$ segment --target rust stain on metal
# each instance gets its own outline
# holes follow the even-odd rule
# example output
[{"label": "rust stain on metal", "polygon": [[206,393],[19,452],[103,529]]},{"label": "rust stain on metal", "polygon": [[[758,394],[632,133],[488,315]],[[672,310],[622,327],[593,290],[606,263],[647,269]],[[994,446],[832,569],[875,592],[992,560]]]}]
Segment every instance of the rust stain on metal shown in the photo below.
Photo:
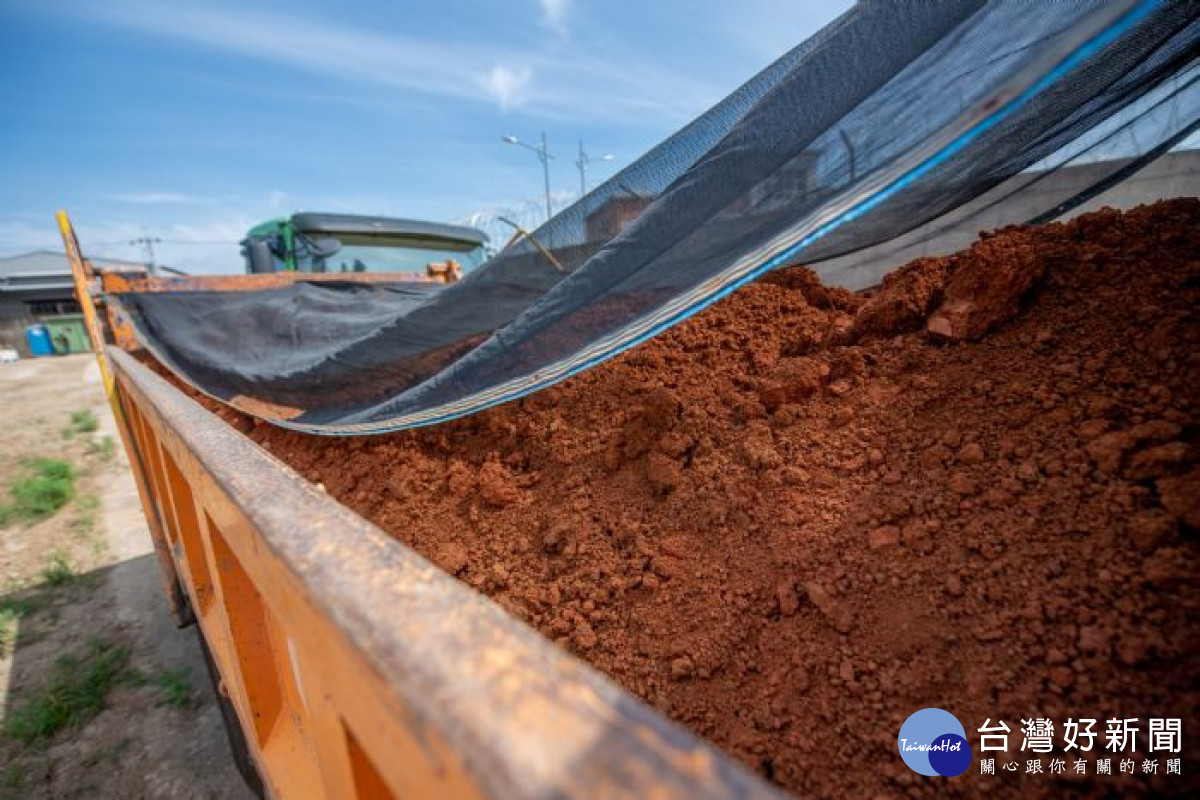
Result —
[{"label": "rust stain on metal", "polygon": [[237,292],[265,290],[284,287],[298,282],[319,283],[445,283],[440,272],[436,275],[414,272],[374,273],[311,273],[287,271],[267,274],[210,275],[204,276],[151,276],[139,274],[108,272],[101,276],[102,288],[105,294],[204,291],[230,291]]}]

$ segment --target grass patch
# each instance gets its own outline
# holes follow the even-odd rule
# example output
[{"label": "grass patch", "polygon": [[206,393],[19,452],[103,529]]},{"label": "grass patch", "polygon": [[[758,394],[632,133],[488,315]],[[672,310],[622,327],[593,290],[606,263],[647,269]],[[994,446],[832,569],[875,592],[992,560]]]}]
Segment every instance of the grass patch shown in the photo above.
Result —
[{"label": "grass patch", "polygon": [[49,565],[41,571],[41,577],[46,584],[52,587],[59,587],[70,583],[76,578],[77,574],[66,553],[61,550],[56,550],[52,555]]},{"label": "grass patch", "polygon": [[138,683],[155,687],[160,690],[162,703],[175,708],[188,708],[192,706],[194,699],[191,681],[191,671],[189,667],[184,666],[172,669],[162,669],[150,674],[139,678]]},{"label": "grass patch", "polygon": [[24,788],[25,777],[23,767],[16,763],[9,763],[0,774],[0,788],[7,790],[5,796],[12,797],[8,792],[15,792]]},{"label": "grass patch", "polygon": [[42,601],[39,595],[33,594],[27,594],[21,597],[12,596],[0,597],[0,658],[8,654],[16,641],[17,623],[24,617],[38,610],[41,606]]},{"label": "grass patch", "polygon": [[60,459],[32,458],[24,461],[22,470],[10,488],[11,504],[0,504],[0,527],[15,521],[32,521],[52,515],[75,496],[75,470],[69,462]]},{"label": "grass patch", "polygon": [[115,446],[114,441],[111,436],[104,436],[90,440],[88,444],[87,449],[88,454],[97,456],[103,461],[110,461],[114,458],[115,452]]},{"label": "grass patch", "polygon": [[27,580],[10,578],[5,581],[4,590],[4,595],[0,597],[0,613],[10,611],[19,617],[34,613],[42,608],[45,603],[45,599],[41,592],[31,586]]},{"label": "grass patch", "polygon": [[99,422],[93,413],[88,409],[82,409],[71,413],[71,421],[70,426],[62,431],[63,438],[68,439],[72,438],[77,434],[90,433],[99,429]]},{"label": "grass patch", "polygon": [[76,502],[76,518],[73,523],[74,530],[82,536],[91,535],[96,525],[100,503],[100,497],[94,494],[86,494],[79,497]]},{"label": "grass patch", "polygon": [[71,417],[72,428],[78,433],[87,433],[96,431],[99,426],[99,422],[93,413],[88,409],[84,409],[72,412]]},{"label": "grass patch", "polygon": [[77,728],[101,712],[109,691],[127,672],[130,654],[128,648],[99,641],[92,641],[84,655],[63,657],[57,661],[46,683],[35,691],[34,695],[12,710],[5,723],[5,734],[27,746],[47,741],[61,730]]},{"label": "grass patch", "polygon": [[5,657],[15,643],[17,623],[22,615],[16,608],[4,607],[0,609],[0,657]]},{"label": "grass patch", "polygon": [[6,597],[0,598],[0,613],[8,612],[20,617],[35,612],[42,606],[42,602],[39,596],[31,594],[24,597]]}]

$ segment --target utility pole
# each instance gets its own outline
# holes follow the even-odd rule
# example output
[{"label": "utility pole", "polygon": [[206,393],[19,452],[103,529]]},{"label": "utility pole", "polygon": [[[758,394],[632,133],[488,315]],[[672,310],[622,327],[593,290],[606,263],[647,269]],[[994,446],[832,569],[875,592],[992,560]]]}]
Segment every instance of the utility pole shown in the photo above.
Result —
[{"label": "utility pole", "polygon": [[128,243],[132,246],[142,245],[146,248],[147,258],[147,265],[149,274],[153,275],[157,275],[157,268],[153,246],[162,242],[160,238],[147,236],[135,238]]},{"label": "utility pole", "polygon": [[543,166],[544,190],[544,195],[547,219],[548,221],[553,213],[551,203],[549,169],[548,164],[554,157],[548,150],[546,134],[543,130],[541,134],[541,143],[539,148],[519,140],[516,136],[510,135],[501,137],[502,142],[525,148],[535,153]]},{"label": "utility pole", "polygon": [[586,179],[585,175],[587,166],[593,161],[610,161],[614,159],[613,154],[605,154],[597,158],[593,158],[586,152],[582,140],[579,141],[578,157],[575,163],[579,171],[580,179],[580,198],[586,194]]}]

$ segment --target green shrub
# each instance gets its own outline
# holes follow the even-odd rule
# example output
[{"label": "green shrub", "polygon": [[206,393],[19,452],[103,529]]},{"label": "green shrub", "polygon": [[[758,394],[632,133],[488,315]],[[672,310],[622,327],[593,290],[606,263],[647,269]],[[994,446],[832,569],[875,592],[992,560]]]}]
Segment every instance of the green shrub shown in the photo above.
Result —
[{"label": "green shrub", "polygon": [[14,520],[29,521],[52,515],[75,496],[75,470],[69,462],[58,459],[36,458],[25,461],[23,469],[10,488],[12,503],[0,506],[0,524],[7,524]]},{"label": "green shrub", "polygon": [[70,582],[76,577],[76,573],[68,558],[67,554],[60,550],[54,552],[50,563],[42,572],[42,577],[46,584],[56,587],[65,585]]},{"label": "green shrub", "polygon": [[27,745],[47,740],[63,729],[78,727],[101,712],[110,689],[126,674],[130,655],[128,648],[94,640],[85,655],[64,657],[58,660],[45,684],[37,689],[33,696],[13,709],[5,722],[5,734]]},{"label": "green shrub", "polygon": [[83,409],[71,413],[71,427],[75,433],[88,433],[96,431],[99,426],[99,422],[93,413],[88,409]]},{"label": "green shrub", "polygon": [[162,703],[177,708],[189,708],[193,702],[193,696],[191,682],[191,671],[189,667],[184,666],[179,668],[169,669],[162,669],[143,678],[141,682],[147,683],[156,687],[162,692]]},{"label": "green shrub", "polygon": [[97,495],[88,493],[78,497],[75,504],[77,515],[73,523],[74,530],[81,536],[86,536],[93,532],[96,525],[98,513],[101,502]]},{"label": "green shrub", "polygon": [[[17,791],[23,789],[25,779],[23,767],[19,764],[15,763],[9,763],[0,774],[0,786],[7,790]],[[14,797],[18,795],[10,795],[6,793],[4,797]]]},{"label": "green shrub", "polygon": [[96,455],[104,461],[111,461],[115,454],[115,445],[111,436],[102,436],[89,442],[87,446],[87,453]]},{"label": "green shrub", "polygon": [[0,610],[0,657],[4,657],[10,650],[16,639],[16,626],[21,615],[18,608],[3,606]]},{"label": "green shrub", "polygon": [[0,657],[4,657],[10,651],[16,640],[18,623],[22,617],[35,611],[39,605],[36,598],[28,596],[24,597],[7,596],[0,598]]}]

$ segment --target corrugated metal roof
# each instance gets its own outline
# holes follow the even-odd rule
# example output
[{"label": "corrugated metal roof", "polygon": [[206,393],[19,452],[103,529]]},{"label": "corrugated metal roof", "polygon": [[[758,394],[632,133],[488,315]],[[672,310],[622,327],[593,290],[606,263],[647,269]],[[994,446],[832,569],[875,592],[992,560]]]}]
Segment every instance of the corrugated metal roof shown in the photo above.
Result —
[{"label": "corrugated metal roof", "polygon": [[[0,292],[36,291],[72,289],[72,280],[70,266],[64,253],[45,250],[39,250],[8,257],[0,257]],[[93,267],[100,270],[117,269],[124,271],[145,271],[144,264],[111,259],[88,257]]]}]

